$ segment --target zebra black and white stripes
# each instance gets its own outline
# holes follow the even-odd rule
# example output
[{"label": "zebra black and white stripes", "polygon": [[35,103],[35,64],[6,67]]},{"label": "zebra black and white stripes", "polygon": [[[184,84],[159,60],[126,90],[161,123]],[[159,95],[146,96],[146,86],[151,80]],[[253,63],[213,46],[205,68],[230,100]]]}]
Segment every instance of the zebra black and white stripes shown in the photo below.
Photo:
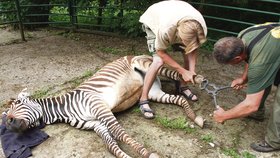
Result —
[{"label": "zebra black and white stripes", "polygon": [[[152,58],[148,56],[127,56],[121,58],[106,65],[102,68],[89,79],[72,91],[60,96],[47,98],[32,99],[24,92],[20,93],[17,99],[13,101],[10,109],[7,114],[7,124],[11,129],[22,130],[32,126],[37,125],[40,120],[47,124],[51,124],[57,122],[63,122],[68,123],[72,126],[82,129],[93,130],[102,138],[108,149],[111,153],[118,157],[130,157],[120,149],[116,141],[117,140],[121,141],[129,145],[143,157],[158,157],[155,153],[150,152],[141,144],[128,135],[123,127],[119,123],[113,113],[125,110],[134,105],[138,100],[141,94],[145,72],[147,71],[151,63]],[[201,126],[203,125],[203,119],[195,115],[184,97],[177,95],[171,95],[166,93],[161,90],[161,85],[158,78],[154,83],[149,94],[149,99],[158,102],[175,104],[183,107],[188,117],[197,123]],[[177,72],[161,67],[158,74],[172,79],[179,80],[180,76]]]}]

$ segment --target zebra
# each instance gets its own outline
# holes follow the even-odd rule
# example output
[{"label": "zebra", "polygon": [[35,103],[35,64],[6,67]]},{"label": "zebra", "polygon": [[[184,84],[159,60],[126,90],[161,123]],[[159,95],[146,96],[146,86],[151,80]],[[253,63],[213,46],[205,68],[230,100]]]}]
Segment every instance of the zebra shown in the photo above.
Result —
[{"label": "zebra", "polygon": [[[118,122],[113,113],[123,111],[131,107],[137,103],[141,94],[145,72],[147,71],[152,62],[152,57],[145,55],[139,56],[128,56],[122,57],[106,65],[97,71],[93,76],[76,88],[71,91],[59,96],[43,98],[32,98],[25,90],[18,94],[18,97],[10,102],[10,107],[7,112],[6,127],[11,130],[16,131],[23,131],[29,128],[39,125],[42,121],[47,124],[52,124],[58,122],[62,122],[67,123],[76,128],[88,130],[94,130],[103,140],[108,150],[117,157],[126,158],[130,157],[117,145],[117,140],[127,144],[143,157],[155,158],[159,157],[157,153],[150,152],[141,144],[132,138]],[[203,126],[203,117],[195,115],[188,102],[183,96],[167,94],[161,90],[161,85],[158,77],[152,86],[149,95],[149,99],[156,102],[176,104],[182,107],[189,118],[202,128]],[[180,75],[175,71],[162,66],[157,75],[168,77],[174,80],[180,80]],[[198,76],[194,78],[196,83],[200,83],[204,80],[202,76]]]}]

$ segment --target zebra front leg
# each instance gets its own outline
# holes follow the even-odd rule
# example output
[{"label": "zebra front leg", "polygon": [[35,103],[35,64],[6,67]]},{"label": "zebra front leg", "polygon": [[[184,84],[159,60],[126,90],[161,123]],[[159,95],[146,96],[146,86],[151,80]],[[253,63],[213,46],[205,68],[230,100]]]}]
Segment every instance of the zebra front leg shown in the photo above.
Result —
[{"label": "zebra front leg", "polygon": [[116,137],[115,137],[116,139],[121,141],[129,145],[137,151],[142,157],[147,158],[159,158],[159,156],[155,153],[148,152],[148,150],[141,144],[136,141],[127,134],[124,129],[119,123],[118,125],[117,125],[113,127],[115,129],[112,129],[113,133],[117,133]]},{"label": "zebra front leg", "polygon": [[188,103],[188,102],[183,96],[179,95],[171,95],[164,92],[160,89],[159,85],[154,83],[149,93],[149,99],[151,99],[153,101],[161,103],[165,103],[174,104],[182,107],[188,118],[189,118],[196,123],[199,127],[203,128],[204,123],[204,119],[200,116],[196,116],[196,115]]},{"label": "zebra front leg", "polygon": [[130,156],[126,154],[123,150],[121,150],[116,141],[112,136],[111,134],[105,125],[99,121],[88,121],[85,125],[84,129],[92,129],[101,137],[107,148],[113,155],[119,158],[131,158]]},{"label": "zebra front leg", "polygon": [[[133,148],[138,153],[143,157],[148,158],[158,158],[157,154],[153,153],[151,153],[141,144],[136,141],[128,135],[123,127],[121,127],[121,126],[113,114],[106,104],[101,101],[100,101],[98,105],[93,107],[91,112],[93,115],[94,116],[105,125],[108,130],[112,135],[115,139],[119,140],[127,144]],[[99,108],[94,108],[94,107],[98,107]]]}]

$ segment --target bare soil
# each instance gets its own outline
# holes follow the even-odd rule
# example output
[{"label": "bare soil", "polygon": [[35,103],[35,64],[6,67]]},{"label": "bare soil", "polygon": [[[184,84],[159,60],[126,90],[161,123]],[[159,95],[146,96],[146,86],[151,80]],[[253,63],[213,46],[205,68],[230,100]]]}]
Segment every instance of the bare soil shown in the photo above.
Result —
[{"label": "bare soil", "polygon": [[[21,42],[19,33],[0,28],[0,108],[1,112],[7,108],[3,105],[11,98],[15,98],[20,91],[26,87],[31,94],[38,90],[46,89],[48,87],[57,87],[56,91],[62,88],[63,83],[81,75],[88,70],[96,70],[107,63],[125,55],[135,55],[147,53],[146,42],[144,38],[135,39],[122,37],[116,37],[102,36],[94,34],[68,33],[62,30],[41,30],[26,33],[27,42]],[[266,131],[266,127],[274,97],[275,87],[267,102],[265,121],[259,122],[247,119],[246,118],[226,121],[223,125],[213,122],[212,115],[214,108],[213,100],[206,92],[199,89],[199,87],[192,86],[193,91],[199,96],[199,102],[189,102],[197,114],[203,116],[207,121],[211,123],[210,127],[202,129],[196,126],[194,132],[188,133],[182,130],[165,128],[154,120],[148,120],[143,118],[141,114],[136,112],[132,109],[116,114],[117,118],[130,135],[137,140],[145,145],[149,150],[157,152],[161,157],[168,158],[199,158],[234,157],[234,153],[240,154],[248,153],[261,158],[280,157],[279,152],[265,153],[259,153],[251,150],[249,146],[251,142],[263,139]],[[46,141],[32,149],[33,158],[85,158],[89,157],[100,158],[109,158],[114,157],[107,150],[101,139],[92,131],[85,131],[74,128],[66,124],[47,125],[43,130],[51,136]],[[197,68],[197,73],[203,75],[212,82],[218,85],[228,85],[234,78],[242,73],[242,65],[237,67],[221,65],[217,64],[209,52],[201,50],[199,57]],[[157,116],[166,117],[170,119],[174,119],[180,117],[185,117],[181,108],[173,105],[168,105],[155,103],[151,103],[151,107],[156,111]],[[226,109],[231,107],[243,100],[245,95],[242,91],[238,92],[231,90],[226,90],[219,93],[218,100],[219,104]],[[133,157],[140,157],[132,149],[120,142],[121,148]],[[164,82],[162,87],[171,93],[175,91],[173,84]],[[181,62],[181,54],[171,52],[170,55],[174,56]],[[2,150],[0,150],[0,157],[4,157]],[[210,141],[206,141],[205,137],[211,137]],[[226,155],[231,150],[237,151]],[[214,143],[214,147],[209,144],[209,142]]]}]

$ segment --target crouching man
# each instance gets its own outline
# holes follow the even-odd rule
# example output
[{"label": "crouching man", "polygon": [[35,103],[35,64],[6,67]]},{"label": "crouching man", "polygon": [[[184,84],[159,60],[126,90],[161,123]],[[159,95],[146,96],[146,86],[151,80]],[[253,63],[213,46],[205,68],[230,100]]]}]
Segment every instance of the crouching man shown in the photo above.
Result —
[{"label": "crouching man", "polygon": [[215,111],[213,116],[215,121],[221,123],[227,120],[244,117],[250,117],[259,120],[264,120],[264,103],[270,91],[273,84],[278,86],[272,113],[270,116],[266,134],[264,140],[257,142],[251,144],[251,148],[260,152],[268,152],[278,150],[280,149],[280,90],[279,86],[280,78],[280,74],[279,70],[280,64],[280,23],[265,23],[267,24],[258,25],[247,28],[239,33],[238,37],[226,37],[221,39],[215,43],[213,54],[218,63],[234,65],[244,61],[246,62],[244,71],[242,76],[232,81],[231,86],[235,89],[243,89],[247,83],[246,97],[244,100],[232,108],[226,111],[221,106]]}]

